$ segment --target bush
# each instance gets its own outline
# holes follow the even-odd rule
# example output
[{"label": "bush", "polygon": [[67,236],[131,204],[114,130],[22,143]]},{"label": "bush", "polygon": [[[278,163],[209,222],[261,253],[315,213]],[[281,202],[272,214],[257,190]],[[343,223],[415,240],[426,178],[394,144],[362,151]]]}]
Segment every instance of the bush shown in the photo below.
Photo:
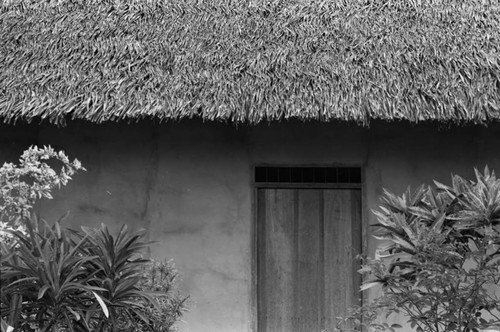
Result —
[{"label": "bush", "polygon": [[[71,178],[78,170],[86,170],[76,158],[71,162],[67,156],[61,151],[57,152],[50,147],[39,148],[33,145],[21,155],[18,166],[12,163],[4,163],[0,170],[0,222],[12,224],[16,226],[23,226],[23,221],[29,220],[35,202],[42,197],[52,199],[51,191],[55,188],[60,188],[61,185],[66,185]],[[47,162],[59,162],[61,166],[60,172],[57,174]]]},{"label": "bush", "polygon": [[468,181],[458,176],[453,176],[451,187],[434,181],[434,186],[422,186],[412,194],[409,190],[400,197],[385,191],[380,210],[375,212],[378,220],[376,237],[386,243],[378,249],[375,259],[365,258],[360,272],[365,276],[364,290],[380,285],[384,294],[371,303],[356,309],[340,322],[354,324],[355,329],[363,325],[372,330],[392,330],[401,326],[378,322],[377,318],[395,313],[402,313],[407,316],[409,324],[418,331],[450,331],[465,332],[485,329],[500,323],[500,217],[500,180],[486,168],[483,174],[477,171],[475,181]]},{"label": "bush", "polygon": [[162,261],[152,260],[146,266],[139,288],[146,292],[152,292],[154,299],[158,302],[158,306],[154,306],[144,303],[145,310],[146,314],[149,319],[149,325],[142,321],[137,321],[138,325],[138,331],[143,332],[149,331],[160,332],[168,332],[178,330],[173,326],[181,317],[184,311],[187,310],[187,304],[188,296],[183,296],[176,287],[180,278],[176,268],[172,261]]},{"label": "bush", "polygon": [[[52,189],[66,183],[77,170],[83,169],[77,160],[72,162],[61,152],[57,153],[49,147],[41,149],[32,147],[22,155],[19,166],[5,163],[0,170],[0,214],[3,240],[0,245],[1,305],[2,332],[13,328],[17,331],[103,331],[174,331],[173,325],[182,315],[186,299],[172,288],[178,276],[174,267],[167,264],[155,264],[142,257],[143,250],[150,244],[143,241],[145,231],[130,232],[124,225],[116,235],[111,235],[105,224],[99,229],[90,229],[82,227],[81,231],[61,227],[60,220],[51,225],[39,220],[31,212],[36,200],[43,197],[50,198]],[[59,175],[45,162],[52,158],[58,160],[64,164]],[[161,270],[158,287],[155,280],[148,277],[145,271],[154,272],[157,265]]]},{"label": "bush", "polygon": [[89,330],[95,312],[102,310],[107,313],[109,309],[102,299],[103,288],[97,286],[100,280],[96,278],[96,271],[89,263],[96,258],[87,254],[84,248],[87,238],[79,239],[75,238],[72,233],[64,229],[57,223],[52,227],[44,223],[38,226],[36,221],[27,224],[27,234],[20,232],[13,232],[13,245],[9,246],[2,244],[1,251],[2,255],[1,268],[1,316],[18,331],[57,331],[64,328],[77,328]]}]

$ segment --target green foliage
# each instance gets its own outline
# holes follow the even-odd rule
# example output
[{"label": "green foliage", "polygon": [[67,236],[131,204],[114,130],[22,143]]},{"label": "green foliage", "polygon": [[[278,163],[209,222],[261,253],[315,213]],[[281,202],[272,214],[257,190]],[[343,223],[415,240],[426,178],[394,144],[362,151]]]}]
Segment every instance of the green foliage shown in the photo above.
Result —
[{"label": "green foliage", "polygon": [[14,330],[14,328],[12,326],[8,325],[8,324],[2,317],[1,322],[0,331],[3,332],[13,332]]},{"label": "green foliage", "polygon": [[36,220],[32,223],[27,223],[27,234],[20,232],[13,232],[15,240],[13,246],[2,244],[1,281],[1,314],[2,318],[7,317],[13,327],[22,331],[38,330],[43,331],[51,331],[63,327],[77,327],[89,329],[89,315],[97,309],[97,299],[104,289],[92,285],[96,272],[88,263],[97,257],[88,255],[83,248],[87,238],[77,239],[67,230],[62,229],[58,222],[52,227],[45,223],[35,228]]},{"label": "green foliage", "polygon": [[[23,221],[30,219],[31,211],[37,199],[44,198],[52,199],[51,191],[55,188],[60,188],[61,185],[66,185],[73,175],[80,170],[85,170],[77,159],[70,161],[63,151],[56,152],[51,146],[40,148],[33,146],[22,153],[18,166],[13,163],[4,163],[0,170],[0,222],[6,228],[6,223],[17,226],[23,225]],[[47,163],[51,161],[57,161],[62,165],[59,173],[55,172],[53,168]]]},{"label": "green foliage", "polygon": [[20,331],[99,331],[103,332],[118,331],[175,331],[174,324],[181,316],[186,307],[186,297],[182,297],[174,288],[178,275],[174,267],[168,264],[155,263],[142,258],[141,254],[148,244],[142,241],[145,231],[130,232],[124,225],[116,236],[111,235],[104,224],[99,230],[86,229],[82,232],[62,228],[58,222],[51,226],[44,222],[37,227],[35,222],[27,224],[27,233],[12,231],[14,240],[11,245],[1,244],[1,318]]},{"label": "green foliage", "polygon": [[146,231],[128,232],[126,226],[122,226],[120,230],[116,236],[111,235],[106,226],[102,225],[100,230],[95,230],[83,228],[88,237],[88,242],[85,247],[89,255],[96,257],[90,263],[96,274],[96,279],[92,282],[96,287],[101,287],[105,290],[102,295],[109,310],[109,319],[102,319],[99,331],[121,331],[129,327],[126,323],[136,317],[148,323],[149,321],[144,312],[145,305],[158,305],[151,296],[141,290],[139,286],[143,278],[144,265],[150,261],[142,258],[141,253],[149,244],[141,241]]},{"label": "green foliage", "polygon": [[[155,287],[145,273],[150,267],[149,260],[142,258],[142,253],[149,243],[144,242],[145,231],[130,232],[124,225],[116,235],[111,234],[105,224],[99,229],[84,228],[80,231],[61,227],[60,220],[52,225],[39,220],[31,213],[35,200],[42,197],[51,198],[51,190],[67,182],[75,171],[83,169],[77,160],[70,162],[62,152],[57,153],[49,147],[42,149],[32,147],[23,154],[20,165],[6,164],[0,169],[0,187],[2,191],[0,202],[0,214],[6,221],[1,229],[3,238],[7,240],[0,243],[0,263],[1,281],[0,311],[2,332],[11,330],[31,332],[60,331],[94,331],[105,332],[141,330],[146,331],[152,326],[155,331],[172,331],[174,322],[179,319],[185,307],[185,298],[167,289],[173,285],[177,276],[175,269],[162,265],[159,283],[162,287],[152,294],[149,289]],[[58,175],[45,161],[54,157],[64,164]],[[21,225],[12,227],[12,223]]]},{"label": "green foliage", "polygon": [[[396,303],[391,303],[386,301],[385,297],[381,297],[372,301],[369,305],[355,306],[349,308],[346,314],[337,318],[337,323],[333,331],[354,331],[359,332],[363,331],[372,332],[395,332],[396,328],[401,328],[402,326],[398,324],[387,324],[389,323],[378,320],[382,317],[386,318],[391,314],[393,310],[396,310]],[[324,332],[328,332],[331,330],[326,330]]]},{"label": "green foliage", "polygon": [[[500,215],[500,180],[486,168],[483,174],[477,171],[475,181],[468,181],[458,176],[453,176],[451,187],[435,181],[434,186],[422,186],[412,194],[409,190],[400,197],[385,191],[380,210],[375,212],[379,223],[376,237],[386,243],[379,248],[375,259],[366,258],[360,271],[367,278],[361,289],[368,289],[378,285],[382,286],[383,294],[380,298],[360,309],[370,312],[377,312],[377,316],[400,312],[406,315],[410,325],[420,331],[455,331],[459,332],[476,331],[500,324]],[[374,320],[366,319],[363,324],[376,329]]]},{"label": "green foliage", "polygon": [[143,274],[144,277],[140,284],[140,289],[147,292],[152,292],[152,295],[158,303],[157,307],[145,304],[146,317],[149,317],[149,324],[145,324],[144,321],[138,321],[138,327],[137,331],[144,332],[150,331],[157,332],[169,332],[177,330],[174,325],[180,318],[187,309],[187,304],[188,296],[183,296],[176,287],[179,281],[179,275],[177,269],[171,261],[166,262],[153,260],[147,264]]}]

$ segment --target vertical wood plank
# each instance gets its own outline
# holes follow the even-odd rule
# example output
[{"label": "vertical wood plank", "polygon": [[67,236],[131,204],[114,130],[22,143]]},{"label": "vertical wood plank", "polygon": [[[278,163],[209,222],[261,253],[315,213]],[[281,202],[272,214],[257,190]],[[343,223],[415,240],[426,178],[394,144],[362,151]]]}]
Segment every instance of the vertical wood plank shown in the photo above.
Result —
[{"label": "vertical wood plank", "polygon": [[349,306],[360,304],[362,295],[359,289],[360,289],[362,278],[358,271],[361,267],[360,261],[356,257],[357,255],[362,253],[362,199],[361,190],[351,190],[351,221],[352,229],[351,233],[352,237],[351,242],[352,246],[351,261],[352,292],[350,300]]},{"label": "vertical wood plank", "polygon": [[293,331],[308,332],[321,330],[319,313],[321,309],[322,304],[319,303],[319,296],[322,291],[320,288],[319,262],[320,256],[320,241],[322,237],[320,234],[321,197],[321,190],[307,189],[300,189],[298,195],[298,281],[295,285],[294,291],[297,295],[295,315],[298,317],[298,322]]},{"label": "vertical wood plank", "polygon": [[296,242],[295,238],[296,232],[295,220],[295,189],[266,189],[259,193],[259,232],[258,265],[259,274],[258,285],[258,319],[259,331],[268,332],[293,331],[292,323],[294,314],[294,295],[296,254],[295,253]]},{"label": "vertical wood plank", "polygon": [[355,257],[360,252],[362,244],[361,225],[361,190],[354,189],[258,189],[257,258],[257,292],[258,332],[309,332],[335,327],[336,317],[344,313],[349,306],[358,303],[360,279],[358,272],[359,264]]},{"label": "vertical wood plank", "polygon": [[324,239],[325,241],[324,231],[325,233],[324,224],[324,211],[325,207],[324,200],[324,189],[320,193],[320,203],[319,236],[319,258],[318,262],[319,266],[319,289],[320,293],[318,297],[318,304],[320,308],[318,312],[318,319],[320,323],[321,330],[328,328],[325,324],[325,266],[325,244]]},{"label": "vertical wood plank", "polygon": [[267,208],[265,190],[263,189],[258,189],[257,194],[257,240],[256,244],[257,248],[257,312],[257,330],[258,332],[267,330],[267,301],[265,289],[266,283],[266,277],[268,273],[266,269],[265,259],[266,251],[266,237],[265,235],[267,231],[266,222],[266,210]]},{"label": "vertical wood plank", "polygon": [[353,194],[354,190],[324,190],[324,224],[325,294],[324,308],[325,312],[325,328],[335,327],[337,317],[345,313],[346,309],[357,302],[359,285],[359,279],[356,272],[358,265],[355,258],[361,247],[360,235],[361,209],[359,193]]}]

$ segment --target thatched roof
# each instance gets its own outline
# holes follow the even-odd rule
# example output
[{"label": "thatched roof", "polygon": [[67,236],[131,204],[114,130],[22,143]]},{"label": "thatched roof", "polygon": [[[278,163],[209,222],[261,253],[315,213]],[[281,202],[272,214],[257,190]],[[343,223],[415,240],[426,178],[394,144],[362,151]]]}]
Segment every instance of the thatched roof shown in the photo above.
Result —
[{"label": "thatched roof", "polygon": [[95,122],[123,119],[131,120],[152,117],[163,120],[191,117],[253,123],[265,120],[286,119],[354,120],[366,124],[370,119],[486,123],[500,120],[500,0],[3,0],[0,15],[0,121],[9,122],[42,118],[57,122],[67,119],[84,119]]}]

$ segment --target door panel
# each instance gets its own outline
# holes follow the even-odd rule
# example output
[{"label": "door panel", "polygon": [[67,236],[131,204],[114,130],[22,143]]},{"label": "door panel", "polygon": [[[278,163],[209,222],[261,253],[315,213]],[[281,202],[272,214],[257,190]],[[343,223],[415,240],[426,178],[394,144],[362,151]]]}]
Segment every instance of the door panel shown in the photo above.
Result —
[{"label": "door panel", "polygon": [[347,307],[357,302],[360,278],[356,272],[358,265],[354,258],[361,248],[361,198],[359,189],[258,189],[257,271],[258,279],[257,293],[258,299],[258,332],[304,332],[317,331],[335,326],[335,317],[343,313]]},{"label": "door panel", "polygon": [[361,250],[361,211],[360,190],[324,190],[324,215],[325,271],[325,286],[324,290],[325,298],[325,325],[329,327],[335,326],[337,317],[345,312],[346,308],[358,303],[359,289],[361,278],[357,272],[359,264],[355,257]]},{"label": "door panel", "polygon": [[295,331],[319,331],[321,313],[317,308],[321,308],[319,294],[320,294],[319,261],[321,256],[320,251],[320,225],[321,213],[320,209],[321,199],[321,190],[297,190],[298,210],[298,241],[295,245],[298,247],[297,266],[296,273],[298,277],[297,283],[294,286],[294,290],[297,294],[295,310],[295,315],[298,321]]},{"label": "door panel", "polygon": [[294,297],[293,291],[295,282],[295,265],[294,261],[295,251],[295,237],[294,226],[289,223],[294,220],[295,208],[295,190],[270,190],[259,196],[259,205],[264,206],[259,211],[259,216],[266,223],[259,223],[262,247],[259,253],[262,257],[258,259],[260,272],[258,278],[258,307],[261,308],[262,316],[260,322],[263,331],[293,331]]}]

